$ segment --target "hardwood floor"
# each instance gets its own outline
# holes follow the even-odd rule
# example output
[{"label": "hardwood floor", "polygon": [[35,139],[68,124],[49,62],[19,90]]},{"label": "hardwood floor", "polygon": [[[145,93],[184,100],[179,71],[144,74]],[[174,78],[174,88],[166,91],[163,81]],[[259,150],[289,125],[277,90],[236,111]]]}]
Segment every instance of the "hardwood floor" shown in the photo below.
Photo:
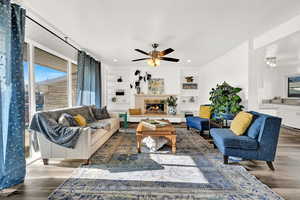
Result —
[{"label": "hardwood floor", "polygon": [[[250,173],[254,175],[262,182],[272,188],[272,190],[288,200],[296,200],[300,199],[300,131],[298,132],[283,128],[280,136],[277,154],[277,158],[274,164],[275,168],[275,172],[270,170],[265,162],[257,161],[244,161],[240,164],[244,166]],[[42,160],[38,160],[27,168],[27,177],[25,183],[14,193],[7,197],[0,199],[9,200],[38,200],[47,199],[48,195],[66,179],[70,176],[73,170],[80,165],[81,161],[73,161],[55,162],[51,161],[47,167],[43,165]]]}]

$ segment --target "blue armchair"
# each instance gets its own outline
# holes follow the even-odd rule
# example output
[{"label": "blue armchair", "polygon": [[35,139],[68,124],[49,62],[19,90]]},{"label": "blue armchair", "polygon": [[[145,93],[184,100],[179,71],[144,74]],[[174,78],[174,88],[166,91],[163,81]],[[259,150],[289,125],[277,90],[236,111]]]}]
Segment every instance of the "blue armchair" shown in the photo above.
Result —
[{"label": "blue armchair", "polygon": [[204,130],[209,130],[209,119],[197,117],[198,116],[188,116],[190,117],[186,117],[186,121],[187,129],[190,130],[190,128],[193,128],[201,132],[202,134]]},{"label": "blue armchair", "polygon": [[[199,115],[201,116],[202,113],[203,117],[193,116],[190,116],[186,117],[186,121],[187,129],[193,128],[199,131],[201,132],[199,133],[203,133],[204,130],[209,130],[209,122],[211,115],[211,109],[210,105],[202,105],[200,106]],[[210,113],[207,113],[208,112]]]},{"label": "blue armchair", "polygon": [[219,129],[217,128],[211,129],[211,135],[213,139],[215,145],[222,153],[224,157],[224,164],[228,164],[228,157],[231,156],[240,157],[244,159],[255,160],[262,160],[267,162],[267,164],[271,170],[275,170],[272,162],[276,159],[275,158],[281,123],[281,118],[276,117],[256,112],[251,112],[254,116],[252,122],[246,133],[242,136],[237,136],[229,129]]}]

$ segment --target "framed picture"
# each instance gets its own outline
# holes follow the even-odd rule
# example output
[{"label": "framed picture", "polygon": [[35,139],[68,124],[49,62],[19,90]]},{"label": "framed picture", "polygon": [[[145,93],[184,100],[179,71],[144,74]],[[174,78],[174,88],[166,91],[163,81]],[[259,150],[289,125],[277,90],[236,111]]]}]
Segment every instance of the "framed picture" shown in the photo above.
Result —
[{"label": "framed picture", "polygon": [[183,83],[182,85],[182,89],[186,89],[189,90],[187,89],[197,90],[198,88],[198,84],[196,83]]},{"label": "framed picture", "polygon": [[288,77],[288,97],[293,97],[300,98],[300,76],[296,76],[292,77]]},{"label": "framed picture", "polygon": [[148,93],[153,95],[157,95],[164,94],[164,79],[159,78],[155,79],[153,78],[148,81]]}]

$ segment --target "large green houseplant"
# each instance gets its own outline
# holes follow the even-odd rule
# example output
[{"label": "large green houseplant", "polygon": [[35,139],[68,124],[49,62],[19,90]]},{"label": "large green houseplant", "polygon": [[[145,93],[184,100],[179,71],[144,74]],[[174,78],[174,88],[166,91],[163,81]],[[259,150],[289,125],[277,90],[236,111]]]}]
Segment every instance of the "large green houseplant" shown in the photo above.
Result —
[{"label": "large green houseplant", "polygon": [[212,113],[214,113],[215,118],[224,119],[231,119],[239,112],[244,108],[244,106],[240,104],[242,100],[238,93],[242,91],[242,89],[238,87],[233,87],[228,84],[228,83],[224,82],[222,85],[217,84],[216,88],[212,88],[211,93],[210,91],[210,96],[209,100],[211,101],[212,109]]}]

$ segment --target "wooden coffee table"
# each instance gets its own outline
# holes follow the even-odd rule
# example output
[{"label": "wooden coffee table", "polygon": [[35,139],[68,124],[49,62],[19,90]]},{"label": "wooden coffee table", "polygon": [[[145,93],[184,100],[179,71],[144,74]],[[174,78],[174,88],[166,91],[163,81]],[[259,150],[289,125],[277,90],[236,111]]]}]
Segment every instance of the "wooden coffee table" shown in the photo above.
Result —
[{"label": "wooden coffee table", "polygon": [[138,153],[142,152],[141,151],[141,142],[143,138],[148,136],[155,137],[159,137],[161,136],[166,138],[169,140],[170,140],[172,147],[172,152],[175,153],[176,153],[176,131],[174,127],[169,121],[165,120],[163,120],[169,123],[169,125],[163,127],[155,128],[157,129],[152,129],[142,124],[142,122],[140,122],[136,130],[136,134],[137,148]]}]

